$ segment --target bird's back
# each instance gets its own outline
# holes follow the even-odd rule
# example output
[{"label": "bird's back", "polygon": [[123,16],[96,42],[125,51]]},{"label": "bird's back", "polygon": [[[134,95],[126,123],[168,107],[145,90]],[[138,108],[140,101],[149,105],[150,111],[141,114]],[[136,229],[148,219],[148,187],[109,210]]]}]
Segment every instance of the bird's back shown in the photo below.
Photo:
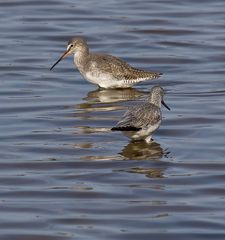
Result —
[{"label": "bird's back", "polygon": [[86,64],[86,71],[97,71],[102,74],[109,74],[115,78],[115,79],[120,80],[126,81],[131,83],[134,82],[134,83],[142,81],[148,79],[158,78],[161,74],[161,73],[147,71],[134,68],[123,60],[117,57],[111,55],[103,54],[97,54],[93,53],[95,54],[89,54],[88,60]]},{"label": "bird's back", "polygon": [[151,103],[147,102],[145,103],[130,107],[127,112],[123,115],[122,119],[118,122],[116,126],[113,130],[128,130],[129,128],[134,130],[138,130],[150,127],[160,123],[161,119],[161,112],[160,108]]}]

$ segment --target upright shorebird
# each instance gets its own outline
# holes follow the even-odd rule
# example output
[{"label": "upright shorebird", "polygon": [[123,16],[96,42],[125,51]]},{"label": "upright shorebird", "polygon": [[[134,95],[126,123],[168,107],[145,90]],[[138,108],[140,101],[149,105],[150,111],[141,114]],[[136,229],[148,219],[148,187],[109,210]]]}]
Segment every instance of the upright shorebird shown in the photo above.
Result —
[{"label": "upright shorebird", "polygon": [[86,41],[80,37],[75,37],[68,42],[67,49],[54,65],[52,66],[50,70],[58,63],[64,58],[69,55],[74,54],[74,63],[77,68],[83,77],[88,81],[92,83],[97,85],[102,88],[127,88],[131,87],[137,83],[144,81],[148,79],[154,79],[159,77],[162,73],[146,71],[134,68],[124,61],[118,58],[111,55],[92,53],[89,52],[89,48]]},{"label": "upright shorebird", "polygon": [[144,139],[148,143],[151,141],[152,135],[154,131],[158,129],[161,123],[162,117],[160,107],[161,109],[161,102],[169,111],[170,109],[165,103],[163,99],[164,91],[162,87],[158,86],[154,86],[151,91],[146,102],[141,104],[136,105],[129,108],[127,112],[123,115],[122,119],[118,122],[116,126],[111,129],[113,131],[123,131],[125,135],[129,137],[134,140],[140,140]]}]

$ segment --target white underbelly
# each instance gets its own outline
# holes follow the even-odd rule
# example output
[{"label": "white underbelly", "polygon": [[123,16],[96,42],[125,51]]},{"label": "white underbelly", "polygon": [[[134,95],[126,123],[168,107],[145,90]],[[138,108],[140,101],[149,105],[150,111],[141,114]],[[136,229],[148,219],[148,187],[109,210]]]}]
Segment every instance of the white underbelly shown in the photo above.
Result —
[{"label": "white underbelly", "polygon": [[150,126],[147,128],[142,129],[138,131],[124,131],[124,134],[128,137],[134,140],[139,140],[146,139],[147,137],[152,135],[154,131],[158,129],[160,125],[161,121],[160,120],[157,124]]},{"label": "white underbelly", "polygon": [[91,73],[88,72],[88,73],[83,74],[84,78],[88,81],[99,86],[103,88],[125,88],[133,86],[134,85],[130,82],[127,82],[123,80],[124,79],[119,80],[115,78],[109,74],[103,74],[95,75]]}]

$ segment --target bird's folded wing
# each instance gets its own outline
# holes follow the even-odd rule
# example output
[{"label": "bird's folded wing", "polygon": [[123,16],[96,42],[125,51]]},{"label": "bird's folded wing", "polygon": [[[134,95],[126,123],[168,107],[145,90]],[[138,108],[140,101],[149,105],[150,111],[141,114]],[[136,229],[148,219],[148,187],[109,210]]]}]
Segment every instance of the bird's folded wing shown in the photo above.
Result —
[{"label": "bird's folded wing", "polygon": [[152,104],[148,103],[140,105],[139,105],[129,108],[129,110],[124,114],[122,118],[112,130],[129,131],[137,131],[148,126],[149,125],[153,125],[160,121],[161,117],[160,111],[159,108]]},{"label": "bird's folded wing", "polygon": [[[90,56],[92,57],[87,67],[89,68],[93,71],[109,74],[115,78],[116,79],[134,83],[149,79],[158,78],[161,74],[162,73],[155,72],[151,72],[134,68],[123,60],[117,57],[111,55],[103,54],[95,54]],[[100,69],[101,71],[98,70]]]},{"label": "bird's folded wing", "polygon": [[139,81],[138,78],[148,78],[148,77],[143,70],[139,70],[132,67],[127,63],[123,60],[114,56],[102,54],[97,54],[93,57],[98,57],[98,61],[95,61],[96,68],[101,69],[101,72],[107,74],[111,74],[115,79],[127,81]]}]

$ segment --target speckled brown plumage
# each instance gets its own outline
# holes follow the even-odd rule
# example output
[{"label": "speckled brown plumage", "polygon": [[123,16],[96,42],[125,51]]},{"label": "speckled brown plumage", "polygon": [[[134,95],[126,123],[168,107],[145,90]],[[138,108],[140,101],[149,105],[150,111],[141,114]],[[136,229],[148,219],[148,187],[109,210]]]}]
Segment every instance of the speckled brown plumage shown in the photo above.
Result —
[{"label": "speckled brown plumage", "polygon": [[121,59],[117,57],[111,55],[94,53],[90,53],[88,46],[86,42],[83,38],[78,37],[76,38],[72,38],[68,43],[67,50],[59,60],[53,65],[51,69],[58,63],[61,59],[70,54],[74,54],[74,63],[83,77],[87,80],[103,88],[124,88],[131,87],[137,83],[142,81],[154,79],[159,77],[163,73],[141,70],[133,67]]},{"label": "speckled brown plumage", "polygon": [[121,120],[117,123],[116,127],[112,128],[112,130],[129,131],[137,131],[144,128],[148,127],[150,125],[154,125],[161,121],[161,112],[159,107],[149,102],[144,102],[146,103],[139,104],[128,108],[128,111],[123,115]]},{"label": "speckled brown plumage", "polygon": [[168,106],[164,103],[163,99],[164,93],[163,89],[159,85],[152,88],[148,98],[146,102],[130,107],[128,109],[122,117],[122,119],[116,124],[117,125],[110,130],[115,131],[122,131],[126,135],[132,139],[137,140],[145,139],[148,143],[151,139],[151,136],[154,131],[158,129],[161,123],[161,103],[170,110]]}]

